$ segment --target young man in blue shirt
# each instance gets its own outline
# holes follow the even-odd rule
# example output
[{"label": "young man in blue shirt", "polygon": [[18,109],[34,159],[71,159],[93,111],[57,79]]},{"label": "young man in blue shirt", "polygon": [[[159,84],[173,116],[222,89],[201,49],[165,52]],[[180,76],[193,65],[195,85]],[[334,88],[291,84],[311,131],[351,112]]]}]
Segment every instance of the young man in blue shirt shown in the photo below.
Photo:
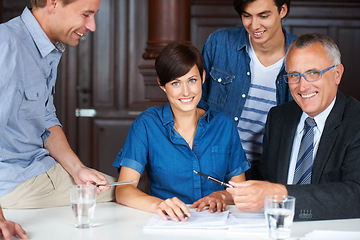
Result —
[{"label": "young man in blue shirt", "polygon": [[236,123],[243,147],[249,161],[253,162],[258,160],[262,151],[262,141],[267,113],[272,106],[289,101],[291,97],[287,84],[280,79],[285,72],[283,61],[287,47],[296,37],[287,33],[282,26],[282,21],[290,11],[290,0],[234,0],[233,4],[242,20],[243,26],[227,28],[219,30],[210,35],[205,44],[202,51],[205,64],[206,78],[203,88],[203,98],[213,110],[224,112],[232,118]]}]

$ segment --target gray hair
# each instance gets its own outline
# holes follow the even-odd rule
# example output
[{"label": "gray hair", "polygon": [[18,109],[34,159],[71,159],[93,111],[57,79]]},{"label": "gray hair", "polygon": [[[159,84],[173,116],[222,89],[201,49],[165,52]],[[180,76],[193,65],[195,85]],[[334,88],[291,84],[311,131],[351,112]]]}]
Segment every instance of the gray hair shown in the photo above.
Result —
[{"label": "gray hair", "polygon": [[292,42],[289,47],[285,56],[285,63],[288,56],[290,52],[294,49],[299,49],[309,47],[313,44],[316,43],[321,43],[327,53],[328,57],[332,58],[333,65],[336,65],[341,64],[341,54],[339,49],[336,43],[329,37],[323,34],[319,33],[308,33],[301,35]]}]

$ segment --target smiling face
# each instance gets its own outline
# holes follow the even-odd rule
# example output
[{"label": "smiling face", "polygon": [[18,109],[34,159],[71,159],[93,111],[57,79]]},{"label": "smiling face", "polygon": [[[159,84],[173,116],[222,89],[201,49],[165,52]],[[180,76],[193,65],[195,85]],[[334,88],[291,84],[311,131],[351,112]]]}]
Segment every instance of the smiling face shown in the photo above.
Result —
[{"label": "smiling face", "polygon": [[279,37],[283,36],[281,24],[281,19],[286,16],[287,10],[287,5],[285,4],[281,7],[280,14],[274,0],[256,0],[253,2],[251,2],[246,5],[243,12],[241,16],[243,25],[250,36],[253,44],[260,43],[258,44],[265,43],[270,40],[277,41]]},{"label": "smiling face", "polygon": [[80,37],[88,31],[95,31],[96,27],[95,22],[95,14],[98,10],[101,2],[101,0],[76,0],[66,5],[65,6],[61,0],[58,0],[51,3],[52,6],[50,7],[52,11],[51,18],[51,22],[50,22],[46,32],[49,38],[53,43],[57,42],[61,42],[68,45],[73,46],[78,45]]},{"label": "smiling face", "polygon": [[[172,110],[175,114],[178,112],[187,112],[196,110],[196,108],[201,98],[202,92],[202,84],[204,80],[201,77],[197,66],[194,65],[189,72],[184,75],[166,83],[163,87],[162,85],[161,88],[166,90],[166,94],[171,106]],[[203,74],[203,78],[206,76]]]},{"label": "smiling face", "polygon": [[[313,82],[307,82],[302,76],[299,83],[289,84],[290,91],[294,99],[301,109],[311,117],[315,117],[327,108],[334,99],[337,93],[338,86],[341,80],[344,68],[342,64],[339,65],[323,74],[321,79]],[[333,61],[328,55],[322,44],[317,42],[310,45],[312,46],[301,48],[293,48],[288,54],[286,61],[286,67],[288,74],[294,73],[295,74],[302,74],[309,71],[316,70],[322,70],[332,66],[333,65]]]}]

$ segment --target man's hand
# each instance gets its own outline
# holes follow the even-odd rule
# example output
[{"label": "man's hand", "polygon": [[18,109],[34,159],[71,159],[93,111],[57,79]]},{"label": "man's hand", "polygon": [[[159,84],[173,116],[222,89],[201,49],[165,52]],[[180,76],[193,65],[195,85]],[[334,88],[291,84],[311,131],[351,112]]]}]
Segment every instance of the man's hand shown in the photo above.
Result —
[{"label": "man's hand", "polygon": [[23,229],[18,223],[13,223],[15,222],[5,220],[1,215],[0,218],[0,236],[4,236],[4,240],[12,240],[12,236],[17,236],[22,239],[28,239],[28,237]]},{"label": "man's hand", "polygon": [[288,195],[286,187],[284,185],[272,183],[264,181],[254,181],[250,180],[245,182],[237,183],[229,181],[229,183],[235,187],[225,189],[232,195],[234,202],[235,206],[240,210],[245,211],[252,212],[260,210],[264,207],[264,197],[268,195],[283,195],[287,196]]},{"label": "man's hand", "polygon": [[[75,173],[73,176],[74,180],[77,184],[84,184],[101,185],[108,184],[108,182],[104,175],[97,171],[92,169],[90,169],[84,166],[81,166]],[[108,186],[102,186],[98,187],[98,192],[109,190],[112,187]]]}]

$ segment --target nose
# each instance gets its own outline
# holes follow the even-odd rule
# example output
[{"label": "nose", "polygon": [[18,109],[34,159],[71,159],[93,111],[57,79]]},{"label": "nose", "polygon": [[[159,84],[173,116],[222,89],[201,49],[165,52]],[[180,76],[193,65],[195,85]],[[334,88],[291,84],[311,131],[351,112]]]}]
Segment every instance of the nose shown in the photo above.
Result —
[{"label": "nose", "polygon": [[300,79],[298,85],[299,83],[299,87],[301,91],[305,91],[306,89],[310,88],[310,83],[307,81],[306,80],[304,77],[305,76],[300,76]]},{"label": "nose", "polygon": [[183,87],[183,94],[184,96],[188,96],[189,94],[189,86],[186,84],[184,84]]},{"label": "nose", "polygon": [[253,17],[251,23],[253,29],[257,29],[260,28],[260,22],[257,17]]},{"label": "nose", "polygon": [[85,28],[90,31],[93,32],[96,30],[95,15],[94,15],[90,17],[89,17],[87,22],[86,23]]}]

